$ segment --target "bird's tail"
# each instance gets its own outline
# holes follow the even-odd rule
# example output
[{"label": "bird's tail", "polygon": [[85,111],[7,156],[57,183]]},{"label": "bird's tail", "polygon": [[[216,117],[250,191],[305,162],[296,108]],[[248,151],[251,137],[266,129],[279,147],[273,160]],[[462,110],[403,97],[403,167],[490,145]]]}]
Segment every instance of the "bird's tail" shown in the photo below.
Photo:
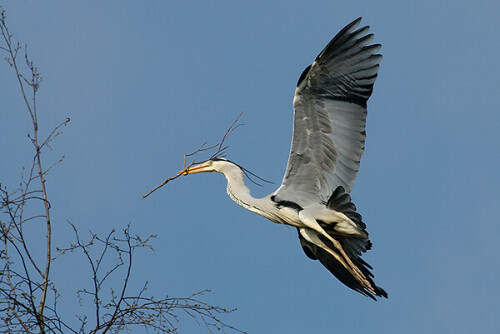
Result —
[{"label": "bird's tail", "polygon": [[[318,260],[336,277],[344,284],[350,288],[358,292],[375,300],[375,296],[387,298],[387,293],[381,288],[375,285],[371,271],[372,267],[361,258],[362,254],[371,248],[371,241],[367,238],[362,238],[354,236],[342,235],[335,232],[334,225],[329,224],[319,221],[319,223],[327,235],[323,235],[316,231],[311,230],[303,231],[299,230],[299,238],[304,251],[308,257],[314,260]],[[356,212],[356,207],[352,201],[350,195],[346,193],[343,187],[338,187],[334,192],[327,203],[328,208],[344,214],[355,223],[358,227],[364,231],[366,226],[362,221],[361,215]]]}]

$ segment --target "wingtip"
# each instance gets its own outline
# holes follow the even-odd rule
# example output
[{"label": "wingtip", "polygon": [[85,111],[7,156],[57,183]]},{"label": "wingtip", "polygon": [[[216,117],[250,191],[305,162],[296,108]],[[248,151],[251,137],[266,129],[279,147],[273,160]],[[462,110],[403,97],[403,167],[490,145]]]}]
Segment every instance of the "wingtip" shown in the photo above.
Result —
[{"label": "wingtip", "polygon": [[343,30],[353,30],[358,27],[362,20],[362,17],[358,17],[358,18],[354,20],[346,26]]},{"label": "wingtip", "polygon": [[[337,42],[342,39],[347,38],[357,29],[360,24],[362,20],[362,17],[358,17],[358,18],[354,20],[348,24],[336,34],[333,38],[322,51],[315,59],[315,61],[319,60],[326,50]],[[360,31],[365,30],[366,33],[369,30],[370,26],[364,26],[357,31]]]}]

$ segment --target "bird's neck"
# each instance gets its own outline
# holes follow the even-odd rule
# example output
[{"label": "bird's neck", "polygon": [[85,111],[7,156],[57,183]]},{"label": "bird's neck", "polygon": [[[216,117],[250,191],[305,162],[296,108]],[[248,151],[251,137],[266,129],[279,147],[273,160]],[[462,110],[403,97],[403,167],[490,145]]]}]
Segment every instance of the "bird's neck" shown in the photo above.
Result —
[{"label": "bird's neck", "polygon": [[256,198],[251,195],[249,188],[245,185],[244,180],[244,173],[238,168],[232,168],[223,173],[227,180],[227,192],[230,198],[238,204],[243,207],[251,211],[267,217],[266,211],[264,209],[266,203],[265,198]]}]

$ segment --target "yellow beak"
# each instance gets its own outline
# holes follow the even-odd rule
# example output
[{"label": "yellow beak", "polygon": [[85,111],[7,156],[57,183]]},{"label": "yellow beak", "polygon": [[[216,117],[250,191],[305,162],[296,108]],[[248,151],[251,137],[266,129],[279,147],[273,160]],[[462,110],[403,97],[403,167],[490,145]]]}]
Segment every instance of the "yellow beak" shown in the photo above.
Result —
[{"label": "yellow beak", "polygon": [[210,166],[207,161],[204,163],[200,164],[186,169],[179,172],[178,173],[178,174],[185,175],[199,173],[206,171],[204,169]]}]

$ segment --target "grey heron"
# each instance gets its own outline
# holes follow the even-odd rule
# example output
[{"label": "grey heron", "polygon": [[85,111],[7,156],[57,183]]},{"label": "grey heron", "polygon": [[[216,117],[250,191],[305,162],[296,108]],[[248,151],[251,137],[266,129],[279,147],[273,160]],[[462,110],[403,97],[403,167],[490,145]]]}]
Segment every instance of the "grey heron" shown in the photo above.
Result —
[{"label": "grey heron", "polygon": [[292,141],[289,159],[281,186],[274,192],[263,198],[253,198],[244,182],[245,170],[231,161],[216,157],[202,163],[190,166],[178,174],[183,175],[207,172],[220,172],[227,178],[227,193],[237,204],[274,222],[296,227],[301,246],[308,258],[319,261],[346,286],[375,300],[377,296],[387,298],[387,292],[375,285],[371,271],[372,267],[361,258],[362,254],[371,248],[371,243],[364,223],[349,195],[357,175],[366,137],[365,126],[367,111],[367,101],[371,95],[382,56],[377,53],[381,44],[371,44],[374,36],[368,33],[369,26],[358,28],[362,18],[358,18],[341,30],[320,53],[312,64],[305,69],[298,81],[293,102],[294,108],[294,121]]}]

